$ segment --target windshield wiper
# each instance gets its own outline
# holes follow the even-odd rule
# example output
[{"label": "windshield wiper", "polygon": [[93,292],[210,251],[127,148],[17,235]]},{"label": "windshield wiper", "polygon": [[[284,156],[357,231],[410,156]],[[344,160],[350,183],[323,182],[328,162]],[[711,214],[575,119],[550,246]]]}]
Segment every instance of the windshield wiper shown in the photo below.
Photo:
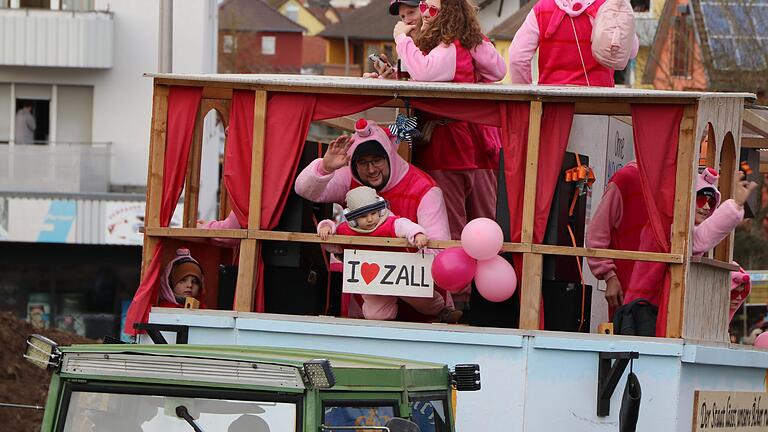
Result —
[{"label": "windshield wiper", "polygon": [[180,405],[175,408],[176,415],[181,418],[188,422],[195,432],[204,432],[200,427],[195,424],[193,417],[189,413],[188,409],[184,405]]}]

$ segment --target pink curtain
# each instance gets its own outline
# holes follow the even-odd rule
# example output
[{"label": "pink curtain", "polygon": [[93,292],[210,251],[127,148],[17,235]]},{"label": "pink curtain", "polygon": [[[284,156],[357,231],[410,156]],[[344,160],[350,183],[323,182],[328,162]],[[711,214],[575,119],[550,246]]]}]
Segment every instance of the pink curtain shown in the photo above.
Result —
[{"label": "pink curtain", "polygon": [[[160,213],[160,224],[166,228],[169,224],[182,190],[188,162],[195,122],[199,109],[202,92],[202,87],[190,87],[172,86],[169,92],[166,143],[164,162],[163,186]],[[156,247],[149,266],[144,271],[144,276],[135,294],[127,313],[125,327],[125,332],[134,336],[137,332],[133,327],[136,322],[146,322],[152,305],[157,301],[160,274],[162,273],[161,260],[164,244],[161,238]]]},{"label": "pink curtain", "polygon": [[[670,239],[674,208],[675,183],[680,122],[682,118],[683,107],[674,105],[643,105],[632,105],[634,148],[640,174],[642,189],[647,208],[649,219],[641,234],[639,251],[670,253]],[[625,295],[625,304],[637,298],[644,298],[659,306],[656,335],[662,337],[666,335],[667,310],[669,297],[670,280],[668,266],[662,263],[638,262],[635,266],[628,291]]]},{"label": "pink curtain", "polygon": [[[382,104],[390,98],[384,97],[333,95],[312,95],[297,93],[273,93],[268,95],[267,110],[260,229],[271,229],[276,226],[286,204],[311,121],[333,118],[356,113]],[[242,227],[247,227],[251,169],[251,156],[253,136],[254,91],[234,91],[225,157],[224,178],[234,211]],[[264,312],[263,263],[259,256],[254,311]]]}]

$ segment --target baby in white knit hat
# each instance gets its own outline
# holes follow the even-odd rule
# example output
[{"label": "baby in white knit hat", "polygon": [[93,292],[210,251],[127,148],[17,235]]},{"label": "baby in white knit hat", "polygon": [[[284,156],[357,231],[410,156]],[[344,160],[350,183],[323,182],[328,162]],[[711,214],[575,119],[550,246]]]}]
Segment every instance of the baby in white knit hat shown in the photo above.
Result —
[{"label": "baby in white knit hat", "polygon": [[334,234],[358,236],[363,235],[379,237],[396,237],[405,238],[413,245],[421,249],[427,245],[428,240],[424,228],[406,218],[393,215],[388,208],[386,200],[379,196],[373,188],[366,186],[360,186],[349,191],[346,196],[347,207],[344,211],[344,217],[346,221],[337,225],[334,221],[326,219],[320,222],[317,229],[318,234],[324,241]]}]

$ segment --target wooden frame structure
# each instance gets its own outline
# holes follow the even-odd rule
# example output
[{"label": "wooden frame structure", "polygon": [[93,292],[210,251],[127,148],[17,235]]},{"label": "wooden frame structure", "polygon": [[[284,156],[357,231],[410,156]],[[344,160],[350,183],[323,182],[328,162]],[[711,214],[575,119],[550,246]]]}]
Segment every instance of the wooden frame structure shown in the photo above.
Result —
[{"label": "wooden frame structure", "polygon": [[[671,269],[671,282],[667,329],[667,337],[723,341],[727,340],[728,292],[721,287],[728,286],[728,271],[735,269],[729,262],[732,254],[732,235],[715,250],[716,259],[691,257],[690,233],[693,225],[694,203],[693,196],[701,143],[698,138],[709,133],[718,144],[714,157],[720,161],[722,172],[733,172],[739,148],[744,101],[755,97],[751,94],[739,93],[729,94],[598,88],[552,87],[406,82],[350,78],[277,75],[195,75],[149,74],[154,80],[153,108],[147,198],[145,236],[142,269],[146,268],[160,237],[241,239],[235,306],[237,311],[251,311],[253,303],[258,243],[265,240],[323,243],[315,234],[268,231],[256,229],[228,230],[193,229],[196,213],[202,139],[202,120],[210,109],[215,109],[226,119],[234,89],[253,90],[255,94],[251,187],[249,227],[258,227],[260,219],[267,97],[272,92],[326,93],[393,97],[388,106],[402,105],[399,97],[530,101],[528,145],[526,159],[522,236],[521,243],[505,243],[502,251],[523,253],[520,329],[538,329],[540,316],[542,263],[543,255],[559,255],[627,259],[668,263]],[[544,103],[574,102],[576,114],[631,116],[630,104],[675,104],[683,106],[683,117],[680,125],[671,245],[671,253],[656,253],[533,244],[532,240],[536,198],[536,185],[541,119]],[[170,86],[203,87],[201,108],[198,116],[186,178],[184,228],[161,227],[159,222],[169,91]],[[363,246],[406,246],[404,239],[335,236],[328,243]],[[731,195],[731,180],[725,174],[719,185],[725,199]],[[457,246],[459,241],[430,241],[429,247],[442,248]],[[220,216],[228,212],[226,194],[222,189]]]}]

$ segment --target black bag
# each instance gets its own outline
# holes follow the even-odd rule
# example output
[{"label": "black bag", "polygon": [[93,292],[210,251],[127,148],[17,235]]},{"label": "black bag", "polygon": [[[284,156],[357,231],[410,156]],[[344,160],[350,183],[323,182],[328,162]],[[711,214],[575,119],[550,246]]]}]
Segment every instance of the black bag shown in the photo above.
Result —
[{"label": "black bag", "polygon": [[648,300],[640,298],[622,306],[615,311],[613,318],[614,330],[614,334],[623,335],[646,336],[655,336],[656,330],[656,323],[658,312],[658,307],[651,304]]},{"label": "black bag", "polygon": [[638,378],[631,370],[627,378],[627,382],[624,391],[619,416],[619,432],[635,432],[637,423],[639,417],[639,413],[641,397],[641,387]]}]

